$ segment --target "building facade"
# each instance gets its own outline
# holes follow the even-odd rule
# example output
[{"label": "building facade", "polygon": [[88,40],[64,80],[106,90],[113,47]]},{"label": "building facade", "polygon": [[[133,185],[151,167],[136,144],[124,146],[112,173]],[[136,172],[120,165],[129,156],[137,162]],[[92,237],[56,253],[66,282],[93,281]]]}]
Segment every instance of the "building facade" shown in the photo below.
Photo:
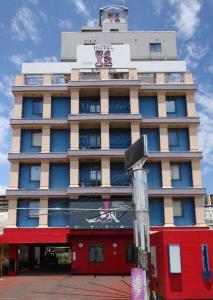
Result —
[{"label": "building facade", "polygon": [[[69,248],[71,252],[70,270],[77,274],[105,273],[120,274],[128,273],[134,264],[133,217],[131,177],[124,170],[124,151],[143,134],[147,134],[149,156],[145,166],[148,172],[149,213],[153,244],[157,251],[154,234],[172,232],[172,237],[181,232],[192,232],[198,234],[209,231],[204,222],[203,203],[205,192],[201,181],[200,162],[202,155],[198,148],[197,129],[199,121],[195,108],[195,98],[196,86],[193,82],[192,74],[187,72],[185,62],[177,60],[176,37],[175,32],[140,32],[128,31],[127,8],[120,6],[111,6],[100,9],[100,26],[95,28],[83,28],[81,32],[62,32],[61,61],[52,63],[27,63],[22,65],[22,73],[16,76],[13,92],[15,101],[11,126],[13,131],[11,152],[8,157],[11,164],[10,186],[7,191],[7,197],[9,201],[9,219],[1,241],[10,245],[10,273],[18,271],[20,256],[25,246],[28,248],[28,262],[32,267],[32,260],[35,260],[35,248],[39,248],[38,260],[40,264],[44,261],[48,247],[62,247]],[[153,289],[166,299],[180,299],[180,293],[172,298],[176,291],[167,295],[157,284],[153,284]],[[199,260],[202,267],[202,253],[200,249]],[[171,243],[179,243],[174,239]],[[211,243],[209,250],[213,251]]]}]

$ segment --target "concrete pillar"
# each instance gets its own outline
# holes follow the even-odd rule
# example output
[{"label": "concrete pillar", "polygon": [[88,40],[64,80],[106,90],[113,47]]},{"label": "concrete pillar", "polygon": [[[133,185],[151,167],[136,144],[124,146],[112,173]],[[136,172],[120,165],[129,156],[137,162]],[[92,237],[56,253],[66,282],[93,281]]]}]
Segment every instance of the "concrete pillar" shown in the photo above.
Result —
[{"label": "concrete pillar", "polygon": [[71,89],[71,114],[74,115],[78,115],[79,113],[79,89]]},{"label": "concrete pillar", "polygon": [[129,80],[137,80],[138,78],[137,73],[137,69],[136,68],[133,68],[129,69]]},{"label": "concrete pillar", "polygon": [[50,119],[51,117],[51,94],[49,93],[45,93],[43,97],[43,118],[46,119]]},{"label": "concrete pillar", "polygon": [[192,167],[192,175],[193,187],[196,188],[201,188],[202,186],[201,176],[200,165],[200,161],[196,159],[193,159],[191,163]]},{"label": "concrete pillar", "polygon": [[42,148],[41,146],[42,153],[49,153],[50,151],[50,126],[43,126],[42,129]]},{"label": "concrete pillar", "polygon": [[204,207],[204,200],[203,196],[196,196],[194,197],[195,205],[195,211],[196,221],[196,225],[201,226],[205,226],[204,210],[203,205]]},{"label": "concrete pillar", "polygon": [[132,144],[137,141],[140,137],[140,126],[138,122],[131,122],[131,140]]},{"label": "concrete pillar", "polygon": [[39,223],[39,227],[48,227],[48,197],[43,197],[45,198],[40,198],[40,206]]},{"label": "concrete pillar", "polygon": [[101,159],[101,163],[102,179],[102,185],[103,187],[107,187],[110,186],[110,158],[106,157],[104,157]]},{"label": "concrete pillar", "polygon": [[72,69],[71,74],[71,81],[79,81],[80,77],[80,70],[78,69]]},{"label": "concrete pillar", "polygon": [[100,69],[100,74],[101,80],[108,80],[109,78],[109,69],[107,68],[102,68],[104,69]]},{"label": "concrete pillar", "polygon": [[194,97],[195,99],[194,93],[187,92],[186,94],[186,98],[187,112],[187,116],[190,117],[196,117],[195,101]]},{"label": "concrete pillar", "polygon": [[76,157],[76,159],[72,159],[70,162],[70,187],[78,187],[79,185],[79,161]]},{"label": "concrete pillar", "polygon": [[21,93],[20,95],[16,95],[14,101],[13,116],[14,119],[21,119],[22,117],[22,112],[23,100],[23,96]]},{"label": "concrete pillar", "polygon": [[101,110],[101,114],[108,114],[109,112],[109,89],[107,88],[101,88],[100,91],[100,100]]},{"label": "concrete pillar", "polygon": [[198,142],[197,129],[197,125],[193,125],[193,124],[189,126],[189,137],[190,151],[196,151],[200,150],[198,148]]},{"label": "concrete pillar", "polygon": [[73,150],[78,150],[79,148],[79,123],[77,122],[73,123],[71,123],[70,132],[70,149]]},{"label": "concrete pillar", "polygon": [[8,202],[8,222],[6,227],[16,227],[17,217],[17,199],[15,198],[10,198]]},{"label": "concrete pillar", "polygon": [[164,197],[164,214],[165,222],[165,226],[174,226],[174,222],[173,209],[173,201],[172,197],[168,196],[169,197]]},{"label": "concrete pillar", "polygon": [[138,88],[133,87],[131,88],[130,89],[130,108],[131,114],[139,114],[139,105],[138,92]]},{"label": "concrete pillar", "polygon": [[165,82],[165,74],[163,73],[156,73],[156,83],[159,84],[164,84]]},{"label": "concrete pillar", "polygon": [[162,160],[161,164],[162,168],[162,182],[163,188],[171,188],[171,179],[170,164],[169,160]]},{"label": "concrete pillar", "polygon": [[19,127],[15,127],[14,129],[13,127],[12,143],[12,153],[20,153],[21,137],[21,128]]},{"label": "concrete pillar", "polygon": [[40,183],[40,189],[49,189],[49,161],[43,161],[41,162],[41,166]]},{"label": "concrete pillar", "polygon": [[109,135],[109,122],[101,122],[101,149],[108,149],[110,148]]},{"label": "concrete pillar", "polygon": [[159,129],[160,137],[160,150],[166,152],[170,151],[169,150],[168,141],[168,130],[167,126],[163,125],[160,125]]},{"label": "concrete pillar", "polygon": [[18,189],[19,179],[19,162],[12,162],[11,164],[10,177],[10,181],[9,188],[12,189]]},{"label": "concrete pillar", "polygon": [[161,91],[157,93],[158,109],[158,116],[161,117],[167,117],[166,106],[166,95],[164,91]]},{"label": "concrete pillar", "polygon": [[49,74],[44,74],[43,77],[43,85],[52,85],[52,76]]}]

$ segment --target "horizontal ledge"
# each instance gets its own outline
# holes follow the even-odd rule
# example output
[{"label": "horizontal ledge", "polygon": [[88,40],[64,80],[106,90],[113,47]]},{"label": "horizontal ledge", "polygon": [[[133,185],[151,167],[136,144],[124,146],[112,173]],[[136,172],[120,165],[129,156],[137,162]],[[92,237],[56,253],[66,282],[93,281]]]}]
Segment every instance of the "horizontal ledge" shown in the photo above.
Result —
[{"label": "horizontal ledge", "polygon": [[87,121],[101,120],[99,121],[106,120],[118,121],[129,120],[127,121],[136,120],[142,120],[142,118],[141,114],[119,113],[121,114],[117,113],[114,114],[110,113],[108,114],[83,114],[73,115],[69,115],[69,121],[84,121],[89,122]]},{"label": "horizontal ledge", "polygon": [[[98,186],[100,187],[69,187],[65,190],[41,189],[32,190],[14,189],[7,189],[6,194],[8,196],[27,197],[49,196],[51,197],[79,195],[95,195],[100,194],[100,195],[104,194],[111,195],[109,194],[118,195],[123,195],[132,194],[132,187],[128,186],[116,186],[104,187]],[[205,188],[165,188],[163,189],[148,189],[148,195],[151,196],[193,196],[203,196],[207,193]]]},{"label": "horizontal ledge", "polygon": [[164,83],[160,84],[140,84],[140,89],[143,90],[197,90],[197,86],[194,84],[176,83]]},{"label": "horizontal ledge", "polygon": [[140,85],[140,81],[138,80],[124,79],[118,80],[120,79],[115,79],[109,80],[111,79],[106,80],[102,80],[98,79],[100,80],[86,80],[70,81],[68,85],[70,86],[68,87],[119,87],[121,86],[126,88],[127,87],[137,86],[139,87]]},{"label": "horizontal ledge", "polygon": [[60,91],[67,91],[69,90],[68,85],[23,85],[21,86],[14,86],[12,87],[12,91],[13,93],[20,92],[43,92]]}]

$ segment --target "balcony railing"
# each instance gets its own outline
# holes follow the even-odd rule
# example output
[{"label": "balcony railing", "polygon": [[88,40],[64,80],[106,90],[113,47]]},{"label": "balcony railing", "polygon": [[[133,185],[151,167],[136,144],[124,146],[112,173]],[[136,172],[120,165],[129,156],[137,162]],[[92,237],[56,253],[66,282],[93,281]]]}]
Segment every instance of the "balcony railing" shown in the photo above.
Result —
[{"label": "balcony railing", "polygon": [[140,80],[142,84],[143,83],[151,84],[156,82],[156,74],[154,73],[138,73],[138,80]]},{"label": "balcony railing", "polygon": [[99,80],[101,79],[100,74],[100,72],[80,72],[79,77],[80,80],[86,80],[84,81],[89,80]]},{"label": "balcony railing", "polygon": [[129,73],[127,72],[109,72],[109,79],[114,79],[121,80],[123,79],[128,80],[129,78]]},{"label": "balcony railing", "polygon": [[70,76],[68,75],[61,75],[56,74],[52,75],[52,84],[59,85],[57,84],[61,84],[65,85],[63,84],[68,84],[69,80],[70,80]]},{"label": "balcony railing", "polygon": [[184,83],[184,78],[183,73],[165,73],[165,83]]},{"label": "balcony railing", "polygon": [[25,85],[43,85],[43,75],[25,75]]}]

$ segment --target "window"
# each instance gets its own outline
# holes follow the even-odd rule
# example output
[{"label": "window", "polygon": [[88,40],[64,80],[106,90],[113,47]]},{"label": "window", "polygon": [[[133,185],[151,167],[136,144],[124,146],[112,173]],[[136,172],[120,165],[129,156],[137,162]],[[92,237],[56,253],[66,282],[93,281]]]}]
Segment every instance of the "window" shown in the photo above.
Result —
[{"label": "window", "polygon": [[169,99],[166,101],[166,105],[167,113],[176,113],[176,101],[173,99]]},{"label": "window", "polygon": [[161,43],[150,43],[150,53],[161,53]]},{"label": "window", "polygon": [[29,204],[29,212],[28,217],[31,218],[38,218],[39,216],[39,201],[30,201]]},{"label": "window", "polygon": [[129,263],[134,263],[135,261],[135,249],[134,245],[130,244],[131,245],[127,245],[126,248],[126,262]]},{"label": "window", "polygon": [[203,244],[201,245],[202,257],[202,264],[203,274],[202,274],[205,279],[207,279],[211,278],[210,266],[209,261],[208,249],[208,245],[207,244]]},{"label": "window", "polygon": [[89,248],[89,262],[92,263],[103,263],[104,261],[103,245],[90,245]]},{"label": "window", "polygon": [[100,170],[90,170],[90,177],[91,181],[96,181],[94,182],[98,181],[101,181],[101,174]]},{"label": "window", "polygon": [[33,106],[32,111],[33,115],[42,115],[42,101],[38,100],[33,100]]},{"label": "window", "polygon": [[40,181],[40,165],[32,165],[30,168],[30,180],[33,181]]},{"label": "window", "polygon": [[183,212],[182,201],[180,200],[173,200],[173,213],[174,217],[183,217]]},{"label": "window", "polygon": [[181,260],[180,245],[170,245],[168,246],[169,262],[169,270],[171,274],[181,274]]},{"label": "window", "polygon": [[180,132],[176,129],[169,129],[169,146],[178,146],[179,144],[179,136],[178,132]]},{"label": "window", "polygon": [[41,147],[42,140],[42,136],[41,132],[32,132],[32,146],[35,147]]},{"label": "window", "polygon": [[171,167],[171,180],[180,180],[181,178],[180,166],[177,164],[172,164]]}]

